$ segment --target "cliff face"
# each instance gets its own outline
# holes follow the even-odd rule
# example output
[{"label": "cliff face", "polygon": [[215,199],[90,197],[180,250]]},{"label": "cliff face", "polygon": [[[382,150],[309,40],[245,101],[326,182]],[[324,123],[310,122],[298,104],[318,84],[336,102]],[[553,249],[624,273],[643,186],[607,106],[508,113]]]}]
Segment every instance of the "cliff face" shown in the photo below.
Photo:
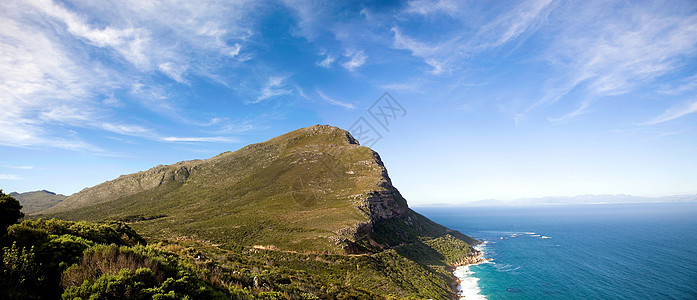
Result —
[{"label": "cliff face", "polygon": [[[209,159],[182,162],[167,166],[158,166],[146,171],[123,176],[80,192],[41,214],[71,219],[103,220],[142,216],[147,220],[134,225],[151,234],[168,236],[177,235],[192,236],[222,242],[228,240],[306,251],[357,252],[381,249],[426,235],[435,236],[448,232],[447,228],[438,225],[410,210],[406,201],[392,183],[378,153],[360,145],[348,132],[335,127],[317,125],[291,132],[262,143],[250,145],[234,152],[227,152]],[[157,219],[148,216],[163,216]]]}]

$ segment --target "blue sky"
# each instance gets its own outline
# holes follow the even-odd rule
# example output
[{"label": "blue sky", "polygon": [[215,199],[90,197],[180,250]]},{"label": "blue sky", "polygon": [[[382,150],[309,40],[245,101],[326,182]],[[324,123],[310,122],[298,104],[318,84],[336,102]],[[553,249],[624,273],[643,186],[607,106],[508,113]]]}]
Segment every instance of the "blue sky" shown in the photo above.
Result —
[{"label": "blue sky", "polygon": [[[95,1],[9,0],[0,2],[0,187],[7,192],[46,189],[67,195],[118,176],[184,160],[206,158],[312,124],[329,124],[348,129],[362,117],[383,137],[372,146],[382,157],[396,186],[412,204],[456,203],[493,198],[504,200],[525,197],[620,193],[645,196],[697,193],[697,4],[693,1],[372,1],[368,2],[258,1]],[[368,110],[387,91],[403,109],[385,128],[379,125]]]}]

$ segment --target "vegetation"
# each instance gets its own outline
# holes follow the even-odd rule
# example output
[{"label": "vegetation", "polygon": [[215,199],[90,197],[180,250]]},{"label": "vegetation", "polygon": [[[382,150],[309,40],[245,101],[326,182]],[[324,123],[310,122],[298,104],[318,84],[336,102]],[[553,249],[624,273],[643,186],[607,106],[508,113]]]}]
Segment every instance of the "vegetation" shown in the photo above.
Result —
[{"label": "vegetation", "polygon": [[[449,264],[469,254],[470,248],[468,244],[450,235],[407,244],[371,255],[347,255],[314,253],[303,253],[238,246],[218,246],[202,241],[183,239],[167,239],[148,245],[128,226],[120,222],[94,223],[39,219],[24,221],[9,227],[2,251],[2,275],[0,279],[0,298],[5,299],[163,299],[269,299],[417,299],[425,298],[446,299],[453,297],[451,268]],[[450,249],[446,252],[438,252],[438,248]]]},{"label": "vegetation", "polygon": [[7,226],[15,223],[25,215],[21,211],[22,206],[20,204],[16,199],[9,195],[3,193],[0,188],[0,237],[2,237],[6,234]]},{"label": "vegetation", "polygon": [[470,255],[476,240],[431,221],[408,208],[406,201],[392,185],[380,157],[369,148],[360,146],[346,131],[330,126],[312,126],[205,160],[183,162],[121,177],[83,191],[33,217],[55,217],[60,219],[32,219],[10,226],[3,242],[3,274],[0,298],[43,299],[112,299],[451,299],[455,297],[452,268]]}]

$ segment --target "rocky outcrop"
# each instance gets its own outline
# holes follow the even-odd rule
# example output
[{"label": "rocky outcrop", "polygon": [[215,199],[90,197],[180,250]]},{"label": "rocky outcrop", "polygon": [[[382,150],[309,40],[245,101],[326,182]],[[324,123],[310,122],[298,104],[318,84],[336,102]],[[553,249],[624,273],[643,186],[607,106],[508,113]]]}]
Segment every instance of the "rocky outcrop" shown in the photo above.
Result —
[{"label": "rocky outcrop", "polygon": [[156,188],[171,183],[178,184],[182,184],[186,182],[192,172],[197,169],[197,164],[201,161],[188,161],[170,165],[161,165],[142,172],[128,175],[123,175],[114,180],[108,181],[97,186],[85,189],[69,197],[64,201],[39,213],[43,214],[64,211],[83,206],[89,206],[109,201],[118,198],[131,195]]},{"label": "rocky outcrop", "polygon": [[369,193],[365,200],[365,204],[368,208],[370,220],[373,222],[383,219],[395,218],[403,216],[408,212],[408,207],[402,204],[403,200],[402,196],[396,188],[390,186],[382,190],[377,190]]},{"label": "rocky outcrop", "polygon": [[404,216],[408,210],[408,206],[406,201],[395,187],[393,186],[386,169],[378,153],[373,151],[374,164],[380,169],[381,177],[375,189],[367,193],[362,203],[360,203],[359,208],[369,215],[371,222]]},{"label": "rocky outcrop", "polygon": [[486,261],[491,260],[489,259],[484,257],[482,252],[472,248],[472,252],[471,255],[464,257],[458,262],[454,265],[457,266],[462,266],[473,265],[485,262]]}]

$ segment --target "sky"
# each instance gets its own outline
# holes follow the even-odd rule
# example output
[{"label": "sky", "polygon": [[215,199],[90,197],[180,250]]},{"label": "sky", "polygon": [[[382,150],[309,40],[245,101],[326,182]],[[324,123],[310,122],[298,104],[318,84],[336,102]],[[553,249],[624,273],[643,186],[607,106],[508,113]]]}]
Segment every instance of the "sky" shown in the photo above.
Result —
[{"label": "sky", "polygon": [[455,204],[478,200],[592,194],[624,194],[654,196],[697,193],[697,2],[691,1],[331,1],[100,1],[6,0],[0,2],[0,188],[7,192],[45,189],[68,195],[122,175],[184,160],[208,158],[303,127],[324,123],[350,130],[359,141],[379,152],[394,184],[412,205]]}]

